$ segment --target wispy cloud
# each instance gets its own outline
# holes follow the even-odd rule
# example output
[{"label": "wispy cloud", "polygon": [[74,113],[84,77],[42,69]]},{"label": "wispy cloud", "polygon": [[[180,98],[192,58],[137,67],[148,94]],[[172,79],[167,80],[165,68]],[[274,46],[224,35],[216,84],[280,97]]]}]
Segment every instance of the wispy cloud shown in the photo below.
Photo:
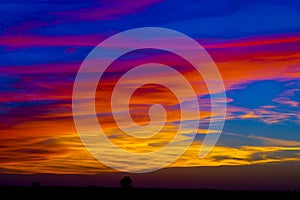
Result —
[{"label": "wispy cloud", "polygon": [[262,141],[265,146],[269,146],[274,147],[274,146],[281,147],[284,149],[286,147],[292,147],[290,148],[296,147],[300,147],[300,141],[293,140],[289,140],[273,138],[263,136],[251,135],[244,135],[235,133],[231,133],[225,132],[224,134],[233,136],[238,137],[253,139],[259,140]]},{"label": "wispy cloud", "polygon": [[90,35],[86,35],[82,36],[78,35],[56,36],[31,35],[19,35],[13,34],[15,35],[4,35],[0,36],[0,45],[3,46],[13,48],[37,47],[53,47],[68,46],[81,47],[83,46],[94,47],[106,38],[102,35],[100,34]]},{"label": "wispy cloud", "polygon": [[63,11],[52,13],[55,15],[60,17],[72,19],[74,18],[74,12],[76,12],[76,19],[79,20],[102,20],[117,19],[123,16],[128,15],[135,13],[141,12],[145,9],[150,6],[158,3],[162,1],[163,0],[151,0],[141,1],[135,0],[133,1],[127,1],[109,2],[112,4],[105,4],[102,2],[95,2],[95,4],[87,8],[74,9],[74,10],[67,11]]},{"label": "wispy cloud", "polygon": [[257,139],[262,141],[267,145],[273,146],[290,147],[300,147],[300,141],[285,140],[281,139],[270,138],[266,137],[251,135],[247,136],[250,138]]},{"label": "wispy cloud", "polygon": [[[228,107],[227,120],[240,120],[250,122],[259,121],[270,127],[276,124],[292,123],[299,124],[299,86],[290,82],[299,80],[300,40],[296,20],[276,21],[276,24],[264,23],[257,27],[245,26],[245,21],[241,20],[242,26],[237,23],[231,23],[232,30],[240,29],[247,33],[227,33],[221,31],[225,20],[237,22],[247,16],[243,14],[257,9],[248,7],[248,3],[233,4],[225,2],[217,3],[226,7],[226,11],[221,10],[210,1],[198,7],[193,4],[187,4],[182,11],[176,11],[177,16],[169,15],[179,3],[149,0],[129,2],[77,2],[71,5],[67,2],[55,7],[47,3],[35,5],[31,3],[19,5],[1,6],[0,11],[5,17],[0,19],[2,29],[0,39],[1,50],[0,83],[0,129],[1,171],[12,173],[97,173],[114,171],[100,163],[87,152],[77,135],[72,116],[72,91],[75,78],[82,61],[92,48],[110,36],[121,30],[143,26],[160,26],[166,23],[173,22],[177,24],[176,30],[182,31],[187,34],[196,32],[196,40],[205,47],[217,65],[223,79],[228,94],[243,90],[247,91],[247,87],[263,80],[277,81],[280,86],[276,94],[265,103],[256,102],[255,106],[248,104],[259,98],[271,88],[264,88],[253,93],[252,98],[246,99],[246,105],[237,101],[239,95],[233,95],[227,98]],[[200,114],[187,120],[199,120],[206,125],[211,118],[209,94],[201,75],[196,73],[192,66],[185,60],[167,52],[142,52],[122,57],[111,65],[102,79],[96,94],[96,110],[98,114],[98,120],[111,142],[125,150],[137,153],[157,151],[171,141],[176,134],[181,119],[178,101],[172,91],[154,84],[146,85],[136,90],[130,101],[130,109],[134,122],[142,126],[149,122],[148,108],[153,104],[163,104],[168,114],[166,124],[160,133],[149,139],[141,139],[128,136],[119,129],[111,112],[110,99],[114,85],[125,72],[135,66],[149,62],[159,62],[172,67],[183,75],[191,84],[199,100]],[[232,142],[226,146],[217,145],[205,159],[198,159],[201,140],[197,139],[184,155],[169,167],[212,166],[231,165],[245,165],[274,162],[299,161],[299,140],[273,138],[267,137],[267,133],[259,135],[255,133],[245,136],[244,129],[230,135],[241,141],[251,139],[255,141],[256,145],[241,145],[237,147]],[[138,78],[146,78],[152,76],[162,80],[167,78],[176,85],[177,81],[176,77],[158,70],[147,74],[141,74]],[[194,134],[194,130],[187,130],[178,139],[178,149]],[[150,166],[170,155],[174,155],[176,151],[171,151],[149,162]],[[208,134],[213,134],[214,130],[207,131],[206,127],[201,127],[197,132],[199,137]],[[208,19],[219,23],[222,27],[212,23],[219,30],[209,29],[210,25],[205,23]],[[281,11],[287,8],[289,17],[294,16],[292,7],[274,8]],[[176,43],[172,37],[167,43],[175,47],[182,44]],[[115,154],[114,159],[120,159],[120,164],[124,164],[127,160]],[[193,26],[183,26],[190,19],[194,19]],[[177,89],[185,94],[185,87],[178,85]],[[279,25],[287,28],[280,32],[276,31]],[[205,25],[209,34],[199,29]],[[258,9],[259,16],[264,16],[262,10]],[[185,96],[187,105],[191,96]],[[289,133],[288,124],[284,135]],[[253,25],[253,19],[247,15],[251,19],[248,23]],[[204,13],[209,8],[213,13]],[[82,90],[82,99],[87,98]],[[126,48],[126,42],[119,45]],[[104,146],[102,151],[109,151]],[[203,39],[203,35],[210,36]],[[245,38],[249,34],[253,36]],[[225,38],[229,35],[231,39]]]}]

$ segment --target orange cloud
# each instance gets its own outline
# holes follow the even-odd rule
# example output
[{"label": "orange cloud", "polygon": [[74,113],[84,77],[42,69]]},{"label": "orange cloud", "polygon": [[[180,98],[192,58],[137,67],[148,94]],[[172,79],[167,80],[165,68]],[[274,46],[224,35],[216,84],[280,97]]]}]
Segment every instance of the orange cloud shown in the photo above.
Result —
[{"label": "orange cloud", "polygon": [[[7,172],[24,173],[96,173],[113,170],[103,165],[96,160],[86,151],[77,134],[72,117],[71,105],[73,80],[49,83],[41,79],[34,83],[44,89],[49,89],[46,93],[39,90],[31,91],[18,95],[11,93],[1,93],[1,102],[30,102],[36,100],[43,100],[64,101],[56,105],[37,109],[42,113],[28,113],[28,121],[20,116],[13,125],[7,126],[1,121],[1,153],[0,157],[1,169]],[[149,139],[138,139],[124,134],[117,126],[111,113],[110,99],[114,85],[122,74],[122,70],[127,70],[131,67],[145,62],[158,60],[179,70],[191,84],[199,98],[199,103],[203,108],[199,115],[200,120],[210,119],[211,115],[210,108],[210,102],[201,98],[209,93],[200,75],[194,72],[191,66],[182,60],[176,60],[173,56],[162,53],[146,60],[124,61],[113,63],[97,88],[96,99],[96,109],[99,122],[112,142],[121,148],[125,150],[137,153],[156,151],[173,139],[178,128],[175,122],[180,121],[180,111],[178,107],[178,101],[172,92],[166,88],[153,84],[145,85],[137,90],[130,100],[130,109],[133,120],[140,125],[146,125],[149,121],[148,108],[153,104],[163,104],[167,112],[167,123],[160,133]],[[227,90],[239,88],[245,83],[258,80],[277,79],[293,79],[299,76],[299,69],[296,67],[300,61],[299,36],[282,38],[276,37],[269,40],[263,37],[225,43],[208,46],[208,50],[220,70]],[[182,157],[168,167],[210,166],[231,165],[245,165],[258,163],[281,162],[292,160],[299,161],[299,141],[289,141],[257,136],[246,136],[261,141],[265,146],[246,146],[239,148],[220,146],[216,146],[210,154],[204,159],[198,159],[200,143],[195,142]],[[245,120],[252,118],[260,119],[269,124],[275,123],[299,116],[296,112],[287,114],[276,111],[273,106],[268,105],[255,109],[232,107],[228,108],[228,119],[240,118]],[[23,75],[24,82],[31,82],[31,75],[48,75],[63,73],[75,73],[81,63],[70,63],[68,64],[52,64],[33,66],[24,71],[22,67],[14,66],[1,67],[0,72]],[[299,103],[289,98],[294,91],[290,91],[274,100],[278,103],[284,103],[297,108]],[[158,78],[168,78],[176,84],[176,78],[161,74]],[[204,134],[214,133],[212,131],[207,133],[205,129],[200,129],[197,133]],[[190,135],[187,129],[187,134],[180,138],[182,143]],[[25,46],[32,42],[20,42],[17,46]],[[298,154],[285,155],[289,151],[294,151]],[[7,118],[14,119],[7,114]],[[86,98],[83,92],[82,99]],[[284,43],[286,48],[281,48]]]}]

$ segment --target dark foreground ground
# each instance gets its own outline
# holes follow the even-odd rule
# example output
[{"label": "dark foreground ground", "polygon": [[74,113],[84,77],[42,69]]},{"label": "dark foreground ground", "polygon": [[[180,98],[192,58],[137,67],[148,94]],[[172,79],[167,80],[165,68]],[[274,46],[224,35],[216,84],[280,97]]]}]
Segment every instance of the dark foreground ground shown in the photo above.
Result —
[{"label": "dark foreground ground", "polygon": [[8,186],[2,185],[0,188],[0,199],[10,199],[14,197],[23,197],[20,199],[59,199],[63,198],[72,199],[70,198],[79,199],[79,198],[86,199],[105,199],[117,197],[123,199],[128,199],[132,198],[139,199],[160,199],[163,197],[173,198],[184,197],[197,197],[200,199],[204,199],[209,196],[210,198],[217,197],[236,197],[240,198],[253,197],[260,197],[264,196],[269,197],[280,197],[284,198],[291,197],[298,199],[300,196],[300,191],[231,191],[225,190],[203,189],[166,189],[144,188],[134,188],[130,189],[114,188],[106,188],[94,186],[84,187],[46,187],[48,186],[40,187],[26,187]]}]

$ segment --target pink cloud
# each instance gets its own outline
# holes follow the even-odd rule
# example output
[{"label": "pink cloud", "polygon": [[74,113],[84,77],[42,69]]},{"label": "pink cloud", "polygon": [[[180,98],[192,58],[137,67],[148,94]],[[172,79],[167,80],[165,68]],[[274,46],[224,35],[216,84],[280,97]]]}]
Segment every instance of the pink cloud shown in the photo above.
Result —
[{"label": "pink cloud", "polygon": [[104,36],[99,34],[95,34],[97,35],[87,35],[81,36],[77,35],[57,36],[51,36],[29,35],[4,35],[0,36],[0,45],[3,46],[17,48],[29,47],[34,46],[95,46],[99,44],[104,38]]},{"label": "pink cloud", "polygon": [[299,102],[291,100],[288,98],[282,97],[280,97],[273,100],[273,101],[278,103],[288,105],[292,107],[298,107],[299,103]]},{"label": "pink cloud", "polygon": [[138,13],[144,10],[150,6],[160,2],[163,0],[146,0],[142,1],[138,0],[133,0],[131,1],[111,1],[105,5],[105,6],[100,3],[94,7],[83,8],[76,10],[64,11],[53,13],[55,15],[61,17],[70,17],[73,21],[75,17],[78,20],[99,20],[116,19],[121,17],[122,16],[130,14]]},{"label": "pink cloud", "polygon": [[212,49],[217,48],[231,48],[248,47],[255,46],[272,45],[286,43],[290,43],[300,42],[300,37],[298,33],[297,34],[279,35],[258,36],[246,38],[230,40],[220,41],[210,40],[213,42],[208,42],[204,40],[199,40],[200,43],[203,42],[203,46],[206,48]]},{"label": "pink cloud", "polygon": [[81,60],[80,62],[74,61],[75,62],[57,63],[46,63],[33,65],[13,66],[1,66],[0,71],[0,73],[7,74],[23,75],[28,74],[49,74],[56,73],[54,74],[72,73],[76,73],[79,68],[81,64]]}]

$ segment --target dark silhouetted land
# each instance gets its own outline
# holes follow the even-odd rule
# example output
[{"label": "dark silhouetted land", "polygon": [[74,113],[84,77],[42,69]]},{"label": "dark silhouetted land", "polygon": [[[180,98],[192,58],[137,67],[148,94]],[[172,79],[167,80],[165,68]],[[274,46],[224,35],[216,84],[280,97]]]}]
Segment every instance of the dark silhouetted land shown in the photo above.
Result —
[{"label": "dark silhouetted land", "polygon": [[87,199],[92,198],[101,199],[105,199],[105,197],[112,197],[133,198],[144,199],[155,198],[166,195],[169,197],[175,197],[186,196],[204,198],[208,195],[211,197],[239,197],[243,198],[246,194],[248,196],[259,197],[262,195],[281,197],[288,198],[286,197],[298,196],[300,195],[300,191],[235,191],[225,190],[203,189],[175,189],[141,188],[132,188],[128,189],[120,188],[107,188],[95,186],[81,187],[62,187],[56,186],[32,187],[16,186],[12,186],[0,185],[0,195],[7,197],[12,197],[16,196],[24,198],[30,198],[34,197],[43,199],[45,198],[50,199],[58,199],[62,197],[75,198],[80,198]]}]

